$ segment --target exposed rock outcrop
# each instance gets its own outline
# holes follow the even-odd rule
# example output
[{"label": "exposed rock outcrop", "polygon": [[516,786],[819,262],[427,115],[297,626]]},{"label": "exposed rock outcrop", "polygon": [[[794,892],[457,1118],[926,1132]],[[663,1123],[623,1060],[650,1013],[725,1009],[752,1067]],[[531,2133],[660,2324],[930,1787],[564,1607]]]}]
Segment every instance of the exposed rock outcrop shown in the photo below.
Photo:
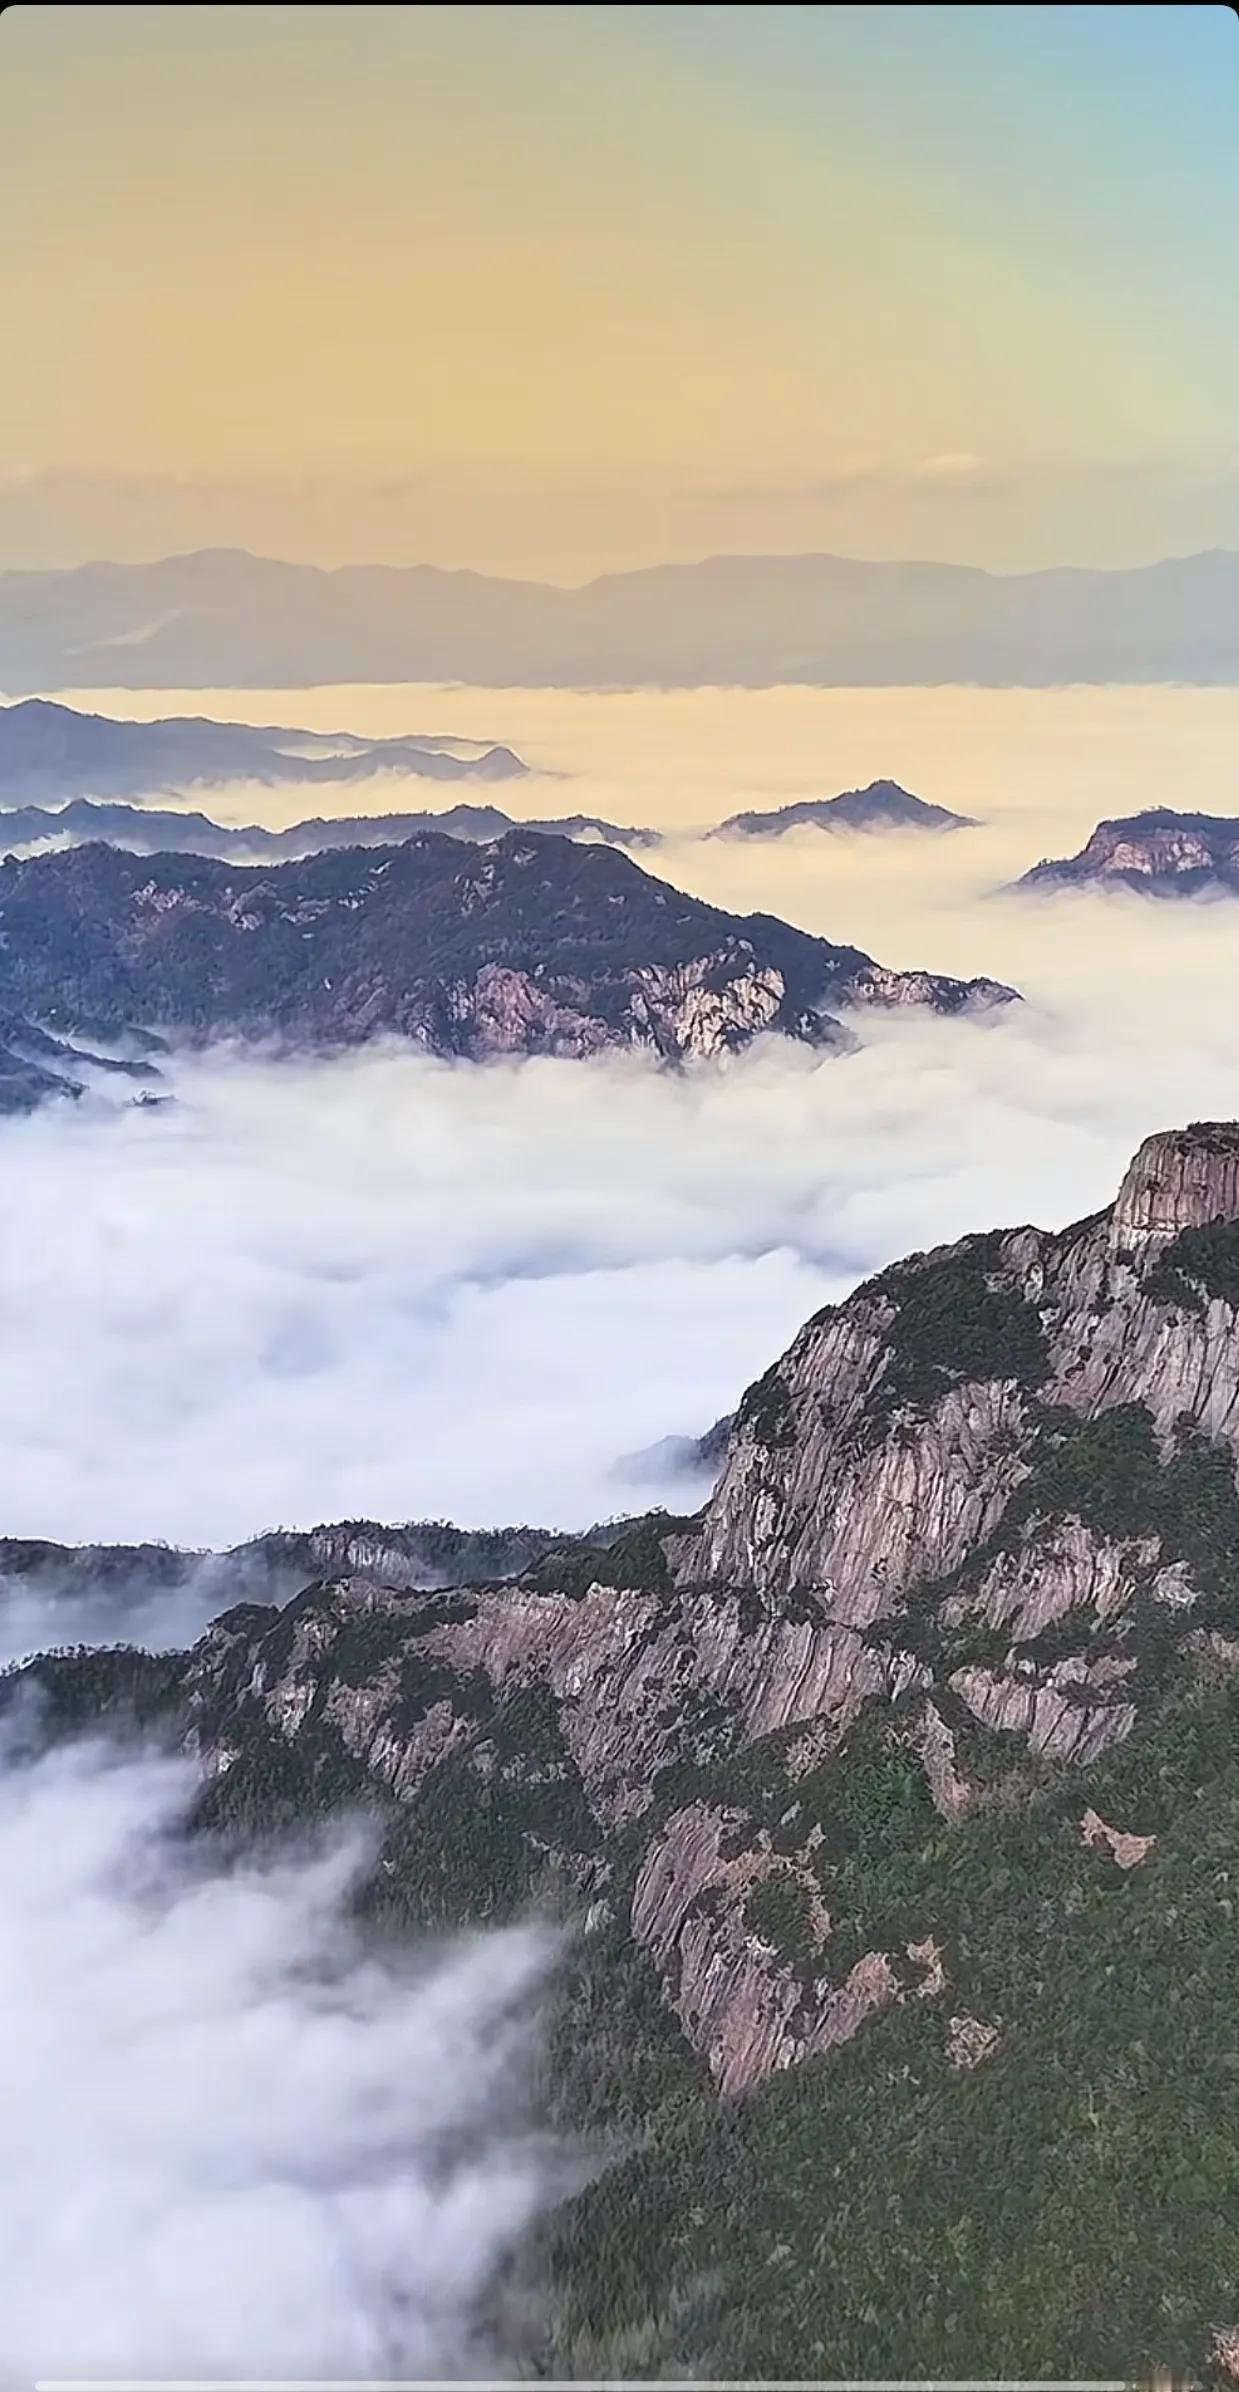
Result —
[{"label": "exposed rock outcrop", "polygon": [[1158,1241],[1168,1243],[1182,1231],[1239,1218],[1239,1128],[1233,1123],[1201,1123],[1153,1135],[1142,1145],[1124,1177],[1112,1214],[1111,1249],[1116,1256],[1137,1257]]},{"label": "exposed rock outcrop", "polygon": [[[1233,1677],[1239,1632],[1239,1127],[1207,1124],[1146,1140],[1112,1209],[1057,1234],[1026,1228],[976,1237],[896,1266],[811,1322],[738,1406],[717,1491],[695,1521],[633,1523],[606,1547],[512,1531],[497,1533],[489,1575],[481,1540],[355,1522],[263,1548],[272,1574],[305,1563],[319,1574],[290,1604],[245,1601],[219,1618],[182,1666],[182,1729],[218,1785],[269,1761],[271,1745],[393,1798],[414,1821],[438,1801],[457,1824],[481,1803],[469,1864],[495,1838],[506,1895],[548,1872],[655,1964],[669,2007],[727,2095],[852,2038],[892,2005],[957,2005],[936,2046],[965,2071],[995,2050],[1000,2029],[972,2011],[957,1942],[915,1854],[996,1803],[1019,1804],[1050,1770],[1094,1771],[1132,1737],[1177,1672],[1198,1686]],[[1078,1788],[1061,1844],[1094,1844],[1127,1872],[1151,1854],[1155,1831],[1108,1824],[1131,1814]]]},{"label": "exposed rock outcrop", "polygon": [[[1158,1539],[1117,1540],[1063,1507],[1035,1538],[997,1536],[1048,1437],[1128,1406],[1142,1406],[1162,1446],[1189,1430],[1239,1453],[1239,1131],[1231,1124],[1200,1124],[1145,1141],[1110,1212],[1056,1235],[1029,1229],[969,1240],[896,1266],[811,1322],[740,1406],[720,1480],[698,1528],[671,1549],[678,1582],[748,1580],[775,1600],[794,1587],[813,1588],[827,1616],[865,1629],[978,1554],[985,1571],[951,1591],[960,1611],[970,1605],[1025,1640],[1083,1601],[1111,1613],[1162,1551]],[[1201,1230],[1214,1240],[1207,1252],[1191,1240]]]},{"label": "exposed rock outcrop", "polygon": [[1239,820],[1157,807],[1133,816],[1100,822],[1080,852],[1072,858],[1043,860],[1022,877],[1017,887],[1038,890],[1078,887],[1126,887],[1157,896],[1232,894],[1239,890]]},{"label": "exposed rock outcrop", "polygon": [[1156,1837],[1144,1836],[1116,1829],[1101,1818],[1091,1807],[1085,1813],[1081,1823],[1081,1838],[1087,1846],[1107,1851],[1118,1867],[1125,1872],[1139,1865],[1155,1847]]},{"label": "exposed rock outcrop", "polygon": [[953,2068],[971,2070],[982,2064],[997,2048],[1000,2041],[1000,2030],[992,2024],[966,2015],[951,2017],[949,2024],[948,2057]]},{"label": "exposed rock outcrop", "polygon": [[617,849],[519,830],[472,848],[427,829],[388,846],[355,846],[255,868],[188,854],[135,855],[114,846],[87,845],[0,863],[0,1011],[54,1025],[86,1016],[116,1032],[139,1025],[197,1042],[228,1036],[339,1048],[394,1033],[435,1055],[480,1059],[510,1054],[591,1055],[603,1049],[644,1049],[669,1062],[730,1054],[767,1032],[840,1053],[855,1043],[838,1010],[868,1004],[916,1004],[944,1014],[1013,1000],[998,983],[892,971],[853,948],[831,944],[767,916],[736,917],[658,881]]}]

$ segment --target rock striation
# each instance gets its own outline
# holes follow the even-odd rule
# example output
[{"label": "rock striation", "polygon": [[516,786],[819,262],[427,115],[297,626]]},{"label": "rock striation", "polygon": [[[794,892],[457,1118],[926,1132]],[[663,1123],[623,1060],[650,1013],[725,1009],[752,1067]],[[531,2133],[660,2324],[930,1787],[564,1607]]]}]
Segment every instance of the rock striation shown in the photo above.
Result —
[{"label": "rock striation", "polygon": [[1234,1123],[1214,1121],[1156,1134],[1143,1143],[1124,1177],[1112,1214],[1111,1243],[1115,1256],[1146,1254],[1153,1246],[1172,1242],[1180,1233],[1239,1218],[1239,1130]]},{"label": "rock striation", "polygon": [[[899,1263],[811,1321],[736,1409],[715,1494],[692,1520],[653,1515],[595,1542],[502,1531],[489,1564],[478,1540],[356,1523],[268,1543],[269,1600],[253,1570],[258,1547],[234,1556],[236,1599],[174,1671],[179,1730],[213,1784],[253,1804],[279,1752],[295,1757],[307,1783],[377,1791],[406,1817],[432,1884],[475,1883],[481,1849],[500,1901],[563,1888],[655,1968],[666,2004],[721,2092],[731,2096],[869,2031],[871,2020],[912,2003],[940,2018],[940,2048],[965,2072],[998,2048],[1000,2030],[966,2008],[940,1910],[913,1871],[895,1912],[864,1894],[883,1849],[872,1820],[925,1818],[925,1840],[1023,1800],[1039,1769],[1074,1773],[1064,1843],[1099,1843],[1124,1871],[1155,1872],[1161,1845],[1139,1816],[1083,1792],[1088,1778],[1158,1719],[1174,1687],[1234,1677],[1239,1640],[1239,1124],[1200,1123],[1146,1140],[1110,1209],[1066,1229],[989,1232]],[[300,1569],[309,1582],[288,1602],[275,1574]]]}]

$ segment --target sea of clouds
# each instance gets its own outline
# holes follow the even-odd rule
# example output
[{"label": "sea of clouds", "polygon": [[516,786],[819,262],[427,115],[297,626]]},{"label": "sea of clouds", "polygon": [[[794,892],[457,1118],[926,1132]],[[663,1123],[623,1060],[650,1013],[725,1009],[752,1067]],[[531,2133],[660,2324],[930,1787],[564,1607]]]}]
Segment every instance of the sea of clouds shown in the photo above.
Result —
[{"label": "sea of clouds", "polygon": [[[815,1309],[900,1254],[1001,1222],[1065,1223],[1107,1202],[1138,1140],[1173,1121],[1239,1112],[1239,913],[1229,905],[993,895],[1038,856],[1077,848],[1099,817],[1159,801],[1230,809],[1239,692],[735,692],[613,697],[383,691],[195,694],[190,711],[390,732],[425,722],[509,740],[564,781],[507,785],[501,802],[529,815],[577,808],[665,829],[654,869],[722,905],[771,911],[899,965],[991,974],[1021,988],[1024,1004],[977,1020],[867,1014],[844,1061],[768,1041],[727,1065],[667,1074],[640,1057],[449,1066],[392,1043],[326,1062],[216,1049],[168,1066],[169,1107],[135,1108],[114,1085],[0,1126],[0,1535],[225,1547],[268,1527],[361,1517],[582,1527],[622,1511],[699,1501],[702,1480],[669,1478],[657,1442],[706,1430]],[[540,1935],[502,1932],[391,1967],[357,1948],[347,1906],[367,1851],[355,1835],[228,1871],[191,1860],[176,1835],[192,1790],[187,1764],[87,1743],[40,1757],[11,1743],[0,1755],[0,2105],[9,2156],[0,2203],[3,2357],[16,2383],[38,2374],[453,2375],[512,2367],[520,2335],[498,2297],[509,2259],[565,2182],[566,2158],[537,2136],[533,2081],[551,1951]],[[57,1587],[56,1572],[0,1580],[0,1660],[52,1641],[184,1643],[219,1606],[208,1567],[164,1594]],[[766,847],[701,839],[722,815],[885,776],[987,823],[949,838],[801,836]],[[220,818],[286,821],[325,807],[289,790],[232,792]],[[178,711],[181,699],[109,693],[111,711]]]},{"label": "sea of clouds", "polygon": [[[661,824],[669,837],[652,868],[722,904],[770,911],[899,964],[992,974],[1021,988],[1025,1004],[980,1021],[865,1014],[861,1052],[841,1062],[768,1041],[731,1063],[669,1076],[640,1057],[449,1066],[392,1043],[327,1063],[215,1050],[171,1065],[172,1107],[134,1110],[110,1091],[0,1127],[0,1296],[7,1351],[0,1391],[0,1530],[67,1541],[156,1538],[214,1548],[274,1527],[352,1516],[583,1527],[618,1512],[698,1500],[701,1483],[671,1488],[647,1449],[709,1428],[815,1308],[901,1253],[1002,1221],[1063,1222],[1106,1201],[1139,1138],[1175,1120],[1236,1111],[1239,1094],[1239,913],[1229,904],[1157,905],[1132,897],[994,895],[1039,854],[1076,848],[1099,816],[1156,797],[1226,805],[1239,692],[687,692],[655,697],[382,690],[197,694],[211,712],[386,732],[419,724],[511,739],[537,762],[566,773],[557,803]],[[888,772],[927,797],[985,817],[980,831],[733,842],[692,835],[737,806],[813,794]],[[111,693],[114,711],[159,712],[189,699]],[[528,812],[549,811],[545,781],[506,788]]]}]

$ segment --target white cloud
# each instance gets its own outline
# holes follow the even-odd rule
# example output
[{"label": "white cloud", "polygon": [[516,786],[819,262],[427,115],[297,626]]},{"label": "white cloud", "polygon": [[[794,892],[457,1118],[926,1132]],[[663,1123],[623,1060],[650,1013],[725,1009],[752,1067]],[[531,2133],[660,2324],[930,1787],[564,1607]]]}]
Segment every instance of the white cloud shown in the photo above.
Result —
[{"label": "white cloud", "polygon": [[[999,974],[1026,990],[1027,1007],[989,1025],[868,1017],[865,1052],[842,1064],[775,1046],[725,1070],[668,1078],[638,1062],[446,1067],[391,1048],[330,1063],[266,1063],[218,1052],[177,1068],[178,1108],[97,1116],[62,1109],[0,1127],[0,1531],[64,1539],[151,1538],[218,1546],[271,1526],[353,1516],[574,1525],[669,1496],[665,1483],[618,1480],[613,1464],[669,1435],[704,1430],[822,1302],[905,1250],[1005,1220],[1065,1221],[1106,1201],[1139,1137],[1174,1120],[1234,1111],[1239,1090],[1239,919],[1228,905],[1179,908],[1132,900],[991,901],[985,893],[1044,853],[1075,848],[1099,816],[1172,794],[1180,803],[1230,803],[1239,692],[761,692],[596,698],[525,692],[220,692],[211,712],[389,730],[414,721],[499,734],[573,774],[571,805],[669,827],[658,870],[722,904],[769,910],[899,963]],[[830,791],[883,774],[989,822],[960,837],[698,843],[682,833],[743,806]],[[520,784],[522,807],[547,811],[545,792]]]},{"label": "white cloud", "polygon": [[[1139,1138],[1172,1121],[1239,1110],[1239,915],[1230,907],[988,899],[985,892],[1044,853],[1075,848],[1098,817],[1153,801],[1229,805],[1239,694],[1208,692],[693,693],[594,700],[539,692],[219,693],[224,717],[493,731],[575,775],[571,804],[672,831],[660,870],[722,904],[769,909],[898,963],[1001,974],[1025,988],[1028,1006],[984,1023],[868,1017],[864,1052],[842,1063],[773,1045],[727,1068],[669,1078],[636,1061],[451,1068],[379,1048],[327,1065],[214,1053],[174,1067],[178,1106],[155,1111],[91,1104],[0,1124],[0,1531],[53,1538],[231,1543],[266,1525],[362,1515],[584,1523],[668,1493],[615,1477],[613,1463],[670,1433],[704,1429],[818,1305],[896,1255],[982,1225],[1073,1218],[1106,1201]],[[342,1922],[359,1849],[346,1843],[226,1877],[192,1875],[168,1842],[189,1791],[181,1765],[80,1749],[0,1768],[0,2108],[7,2153],[0,2203],[4,2360],[23,2385],[38,2373],[448,2374],[477,2359],[494,2275],[560,2182],[561,2158],[527,2139],[527,2074],[549,1952],[537,1938],[504,1934],[435,1958],[410,1981],[359,1960]],[[832,791],[883,774],[991,823],[962,837],[699,844],[685,833],[742,807]],[[47,1604],[29,1584],[0,1589],[6,1649],[78,1636],[179,1641],[215,1606],[209,1583],[156,1604]],[[523,810],[551,810],[535,784],[521,785]]]},{"label": "white cloud", "polygon": [[367,1854],[356,1836],[226,1870],[189,1854],[176,1834],[193,1787],[188,1765],[85,1744],[26,1759],[0,1751],[0,2005],[0,2102],[6,2157],[0,2191],[1,2383],[26,2386],[40,2375],[296,2376],[469,2374],[512,2365],[515,2353],[487,2331],[497,2276],[538,2213],[567,2186],[567,2161],[531,2129],[531,2073],[553,1947],[541,1933],[515,1929],[415,1953],[400,1968],[364,1955],[347,1924],[347,1903]]},{"label": "white cloud", "polygon": [[132,1643],[151,1651],[180,1651],[195,1641],[206,1623],[235,1598],[235,1580],[222,1579],[214,1562],[191,1565],[178,1583],[160,1584],[137,1569],[121,1578],[92,1579],[89,1572],[76,1573],[54,1562],[39,1568],[12,1573],[0,1569],[0,1670],[48,1649],[84,1645]]},{"label": "white cloud", "polygon": [[911,470],[911,479],[949,485],[970,483],[991,471],[984,458],[969,452],[950,452],[931,456],[919,461]]}]

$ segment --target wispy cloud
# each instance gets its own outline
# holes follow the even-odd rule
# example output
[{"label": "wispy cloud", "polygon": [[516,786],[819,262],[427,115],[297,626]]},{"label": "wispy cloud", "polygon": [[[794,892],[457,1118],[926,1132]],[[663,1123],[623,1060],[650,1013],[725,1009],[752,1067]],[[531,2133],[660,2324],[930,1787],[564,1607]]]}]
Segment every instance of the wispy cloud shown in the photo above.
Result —
[{"label": "wispy cloud", "polygon": [[196,1783],[189,1764],[81,1743],[34,1758],[9,1736],[0,1748],[0,1990],[6,2022],[0,2057],[6,2160],[0,2202],[5,2384],[49,2376],[451,2376],[510,2371],[525,2353],[493,2299],[498,2274],[539,2212],[568,2185],[567,2157],[534,2132],[533,2067],[554,1947],[541,1932],[513,1930],[381,1964],[362,1950],[348,1916],[352,1894],[373,1855],[359,1834],[229,1867],[187,1847],[180,1831]]}]

